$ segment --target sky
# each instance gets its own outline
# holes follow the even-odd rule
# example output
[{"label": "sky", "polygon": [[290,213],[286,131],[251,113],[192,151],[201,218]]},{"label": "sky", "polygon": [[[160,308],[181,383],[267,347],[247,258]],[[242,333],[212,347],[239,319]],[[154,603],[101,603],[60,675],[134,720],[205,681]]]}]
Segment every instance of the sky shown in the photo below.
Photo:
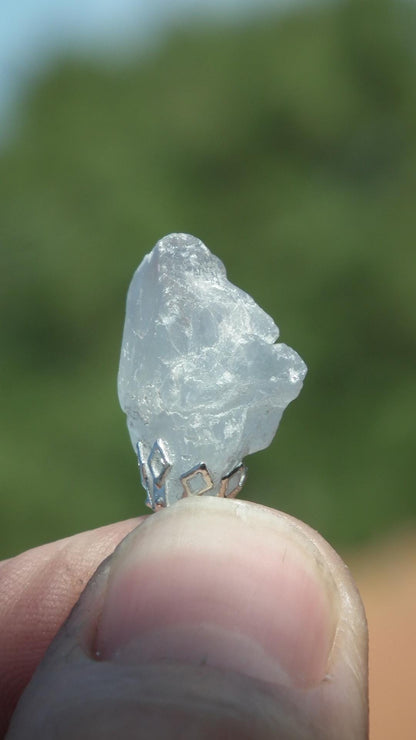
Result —
[{"label": "sky", "polygon": [[0,139],[7,127],[7,120],[27,87],[38,79],[43,69],[61,54],[81,52],[105,56],[131,47],[134,41],[135,48],[148,45],[173,22],[194,18],[221,17],[228,21],[237,21],[252,13],[257,13],[263,10],[284,8],[303,0],[0,0]]}]

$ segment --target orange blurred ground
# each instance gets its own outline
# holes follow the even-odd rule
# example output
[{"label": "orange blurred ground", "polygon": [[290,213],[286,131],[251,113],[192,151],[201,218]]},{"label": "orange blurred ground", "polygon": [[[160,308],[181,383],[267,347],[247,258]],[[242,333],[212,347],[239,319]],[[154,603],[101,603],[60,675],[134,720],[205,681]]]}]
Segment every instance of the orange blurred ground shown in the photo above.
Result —
[{"label": "orange blurred ground", "polygon": [[404,531],[361,554],[347,559],[358,586],[365,605],[369,627],[370,646],[369,653],[370,677],[370,740],[416,740],[416,531]]}]

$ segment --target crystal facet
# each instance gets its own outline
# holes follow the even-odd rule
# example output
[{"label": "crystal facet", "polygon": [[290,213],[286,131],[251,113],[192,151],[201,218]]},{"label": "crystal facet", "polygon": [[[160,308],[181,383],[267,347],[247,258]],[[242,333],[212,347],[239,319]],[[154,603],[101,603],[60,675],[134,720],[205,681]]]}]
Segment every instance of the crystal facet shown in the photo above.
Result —
[{"label": "crystal facet", "polygon": [[261,309],[250,296],[227,280],[225,267],[198,238],[182,233],[165,236],[144,259],[135,273],[128,292],[126,314],[118,379],[120,405],[125,412],[131,440],[138,457],[142,483],[147,492],[147,503],[153,509],[172,504],[184,496],[209,495],[232,497],[240,491],[246,476],[246,469],[241,461],[246,455],[267,447],[273,439],[285,407],[299,394],[307,368],[297,353],[285,344],[277,343],[279,331],[272,318]]}]

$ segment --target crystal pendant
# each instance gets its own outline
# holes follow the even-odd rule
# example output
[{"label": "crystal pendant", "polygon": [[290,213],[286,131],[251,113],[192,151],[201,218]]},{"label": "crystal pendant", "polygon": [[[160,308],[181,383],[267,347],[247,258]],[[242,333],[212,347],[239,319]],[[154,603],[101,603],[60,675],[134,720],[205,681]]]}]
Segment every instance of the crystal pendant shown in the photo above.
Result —
[{"label": "crystal pendant", "polygon": [[246,455],[267,447],[273,439],[284,409],[299,394],[307,369],[299,355],[287,345],[277,342],[279,331],[272,318],[261,309],[249,295],[228,281],[224,265],[200,240],[187,234],[178,233],[165,236],[143,260],[134,275],[129,289],[118,379],[119,402],[126,415],[131,441],[138,457],[142,483],[147,492],[147,504],[154,510],[173,503],[186,496],[210,496],[233,497],[240,491],[246,477],[246,469],[242,461]]}]

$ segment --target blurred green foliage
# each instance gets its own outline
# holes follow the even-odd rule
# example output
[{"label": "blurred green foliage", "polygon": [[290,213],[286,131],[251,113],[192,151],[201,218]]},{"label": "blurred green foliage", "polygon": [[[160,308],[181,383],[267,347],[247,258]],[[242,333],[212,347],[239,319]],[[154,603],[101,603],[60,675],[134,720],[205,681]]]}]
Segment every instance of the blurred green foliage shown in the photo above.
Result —
[{"label": "blurred green foliage", "polygon": [[352,1],[260,21],[247,27],[177,30],[155,53],[126,67],[104,69],[71,60],[54,69],[26,105],[23,129],[0,158],[0,208],[2,352],[1,499],[1,556],[42,542],[143,512],[144,495],[115,389],[126,290],[135,267],[159,237],[172,231],[187,231],[201,237],[225,262],[231,280],[246,290],[279,322],[282,339],[298,350],[310,368],[301,398],[288,409],[272,447],[248,460],[250,476],[244,495],[290,512],[320,529],[337,546],[351,545],[416,514],[414,487],[415,364],[416,102],[415,18],[409,5],[393,2]]}]

